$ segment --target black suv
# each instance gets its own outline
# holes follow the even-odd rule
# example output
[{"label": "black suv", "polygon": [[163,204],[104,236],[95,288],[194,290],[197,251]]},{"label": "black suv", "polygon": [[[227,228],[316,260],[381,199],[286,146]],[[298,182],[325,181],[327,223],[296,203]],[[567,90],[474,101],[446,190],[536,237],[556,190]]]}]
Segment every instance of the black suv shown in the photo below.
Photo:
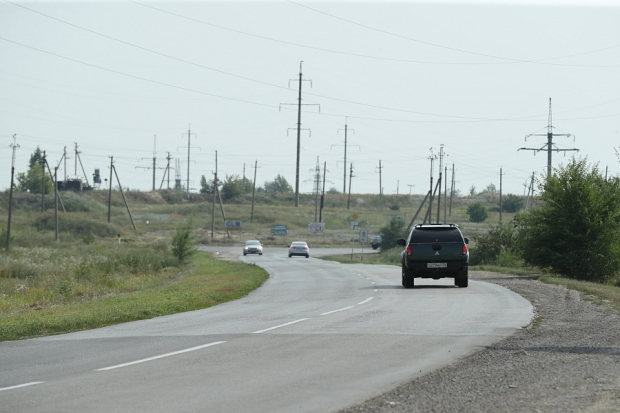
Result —
[{"label": "black suv", "polygon": [[402,276],[402,285],[406,288],[414,287],[414,278],[428,278],[437,279],[450,277],[454,278],[456,287],[468,287],[468,272],[469,252],[467,245],[470,239],[464,238],[457,224],[419,224],[414,227],[407,239],[398,239],[397,244],[406,247],[401,254]]}]

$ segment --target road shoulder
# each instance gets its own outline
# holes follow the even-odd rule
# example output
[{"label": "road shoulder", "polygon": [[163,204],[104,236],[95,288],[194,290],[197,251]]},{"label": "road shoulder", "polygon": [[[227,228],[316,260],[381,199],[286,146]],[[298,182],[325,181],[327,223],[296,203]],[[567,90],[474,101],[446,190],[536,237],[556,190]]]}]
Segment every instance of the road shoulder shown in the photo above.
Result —
[{"label": "road shoulder", "polygon": [[342,413],[363,412],[570,412],[620,412],[620,316],[607,307],[592,304],[583,294],[560,286],[548,285],[536,280],[488,272],[471,271],[471,279],[494,283],[518,293],[531,302],[537,314],[531,326],[451,365],[404,384],[387,393],[341,411]]}]

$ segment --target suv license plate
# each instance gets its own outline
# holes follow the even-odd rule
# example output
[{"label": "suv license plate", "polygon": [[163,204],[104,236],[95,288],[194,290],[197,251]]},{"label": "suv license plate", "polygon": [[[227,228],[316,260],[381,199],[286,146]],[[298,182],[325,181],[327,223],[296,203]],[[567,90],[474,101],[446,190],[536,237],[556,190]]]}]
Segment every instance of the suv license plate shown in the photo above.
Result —
[{"label": "suv license plate", "polygon": [[427,268],[447,268],[447,263],[427,263]]}]

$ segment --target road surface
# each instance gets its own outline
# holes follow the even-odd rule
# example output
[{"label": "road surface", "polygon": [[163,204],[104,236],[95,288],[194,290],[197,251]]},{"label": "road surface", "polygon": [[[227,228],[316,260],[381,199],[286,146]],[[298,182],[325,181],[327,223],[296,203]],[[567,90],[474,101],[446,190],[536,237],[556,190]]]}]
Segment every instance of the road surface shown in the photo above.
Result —
[{"label": "road surface", "polygon": [[[532,319],[532,306],[519,295],[493,284],[470,280],[469,288],[455,288],[452,279],[416,281],[416,288],[405,290],[401,285],[399,267],[355,264],[348,265],[302,257],[288,258],[286,249],[265,249],[264,255],[239,256],[240,260],[259,265],[269,272],[270,278],[262,287],[241,299],[207,309],[75,333],[28,340],[0,343],[0,411],[23,412],[172,412],[325,412],[338,410],[389,390],[398,384],[446,365],[516,331]],[[209,251],[240,252],[241,248],[203,247]],[[313,255],[326,251],[312,249]]]}]

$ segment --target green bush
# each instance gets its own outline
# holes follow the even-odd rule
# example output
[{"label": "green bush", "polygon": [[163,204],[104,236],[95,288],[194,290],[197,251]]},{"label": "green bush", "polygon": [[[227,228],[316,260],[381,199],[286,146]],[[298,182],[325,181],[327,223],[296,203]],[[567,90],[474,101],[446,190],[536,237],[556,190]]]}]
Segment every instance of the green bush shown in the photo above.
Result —
[{"label": "green bush", "polygon": [[475,202],[477,203],[472,204],[467,207],[467,214],[471,222],[475,222],[477,223],[485,221],[488,216],[487,208],[480,202]]},{"label": "green bush", "polygon": [[186,224],[178,226],[172,240],[171,245],[172,253],[177,259],[179,264],[182,264],[189,257],[195,253],[195,248],[192,232],[192,219],[190,218]]},{"label": "green bush", "polygon": [[512,223],[506,224],[500,223],[490,228],[487,234],[481,236],[475,237],[476,246],[470,250],[470,262],[472,265],[487,264],[497,264],[501,253],[508,251],[517,255],[517,250],[514,227]]},{"label": "green bush", "polygon": [[398,246],[396,242],[399,239],[404,237],[404,231],[405,229],[402,220],[393,217],[388,224],[380,229],[382,240],[380,245],[381,253],[388,250],[396,248]]},{"label": "green bush", "polygon": [[596,166],[589,167],[585,160],[573,160],[566,166],[558,168],[553,176],[544,182],[540,207],[515,217],[515,222],[519,223],[519,234],[518,241],[521,253],[526,263],[540,267],[575,279],[591,281],[604,281],[617,275],[620,270],[620,177],[604,178]]},{"label": "green bush", "polygon": [[505,212],[514,213],[523,208],[524,203],[523,198],[517,195],[509,194],[502,198],[502,210]]}]

